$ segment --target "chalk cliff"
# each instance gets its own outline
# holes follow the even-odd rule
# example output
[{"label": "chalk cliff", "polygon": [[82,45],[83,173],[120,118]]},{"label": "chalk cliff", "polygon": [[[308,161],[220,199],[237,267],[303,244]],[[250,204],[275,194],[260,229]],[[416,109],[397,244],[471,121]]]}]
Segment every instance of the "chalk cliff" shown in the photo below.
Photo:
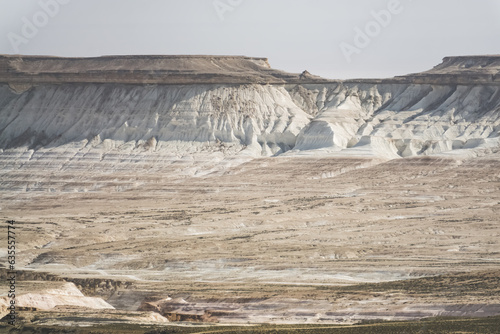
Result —
[{"label": "chalk cliff", "polygon": [[498,148],[500,135],[500,88],[498,84],[500,56],[456,57],[445,58],[442,64],[429,71],[390,79],[337,81],[324,79],[308,74],[291,74],[272,69],[265,58],[206,56],[129,56],[90,58],[68,58],[25,56],[0,56],[0,164],[4,170],[35,168],[48,168],[52,170],[127,169],[145,169],[156,171],[170,164],[182,162],[176,172],[202,176],[261,156],[304,155],[368,156],[389,159],[421,155],[452,154],[471,155]]}]

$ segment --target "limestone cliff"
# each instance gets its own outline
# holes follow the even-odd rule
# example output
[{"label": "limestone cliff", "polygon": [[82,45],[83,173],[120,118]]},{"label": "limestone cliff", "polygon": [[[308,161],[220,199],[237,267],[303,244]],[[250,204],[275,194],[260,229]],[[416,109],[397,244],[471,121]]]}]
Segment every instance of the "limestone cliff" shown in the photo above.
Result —
[{"label": "limestone cliff", "polygon": [[0,162],[3,169],[48,168],[55,170],[121,169],[158,171],[172,164],[182,162],[173,173],[199,175],[222,170],[260,156],[313,154],[317,155],[368,156],[389,159],[421,155],[450,154],[469,155],[496,149],[500,144],[500,93],[498,82],[500,56],[458,57],[445,58],[442,64],[427,72],[388,79],[335,81],[322,79],[308,73],[292,74],[272,69],[265,58],[207,56],[131,56],[88,58],[67,58],[24,56],[1,56],[0,61]]}]

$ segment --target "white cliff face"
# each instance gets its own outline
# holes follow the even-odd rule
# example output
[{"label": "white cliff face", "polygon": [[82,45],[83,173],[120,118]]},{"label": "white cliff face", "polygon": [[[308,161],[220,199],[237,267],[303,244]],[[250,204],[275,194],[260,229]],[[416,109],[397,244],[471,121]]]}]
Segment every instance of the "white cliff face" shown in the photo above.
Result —
[{"label": "white cliff face", "polygon": [[[284,153],[295,146],[297,136],[310,120],[310,116],[296,106],[284,88],[266,85],[226,86],[213,85],[159,86],[104,85],[48,85],[33,88],[23,93],[15,93],[7,86],[0,87],[0,164],[4,170],[43,168],[50,171],[107,169],[113,171],[140,169],[150,171],[168,170],[171,174],[202,175],[239,164],[253,158]],[[13,188],[32,189],[29,185]]]},{"label": "white cliff face", "polygon": [[[346,155],[372,155],[390,158],[437,154],[457,150],[494,147],[499,147],[500,127],[500,86],[450,86],[346,83],[324,86],[304,86],[311,94],[297,94],[292,91],[292,95],[299,104],[305,105],[314,103],[318,110],[315,118],[303,131],[298,138],[294,152],[307,150],[340,151]],[[305,101],[304,96],[309,96],[310,101]]]},{"label": "white cliff face", "polygon": [[[201,176],[225,171],[229,168],[261,156],[294,155],[320,155],[331,154],[339,156],[376,157],[385,159],[438,154],[470,155],[500,146],[500,86],[492,85],[463,86],[390,83],[345,82],[339,83],[296,85],[152,85],[80,84],[40,85],[16,94],[7,84],[0,87],[0,169],[13,175],[0,180],[0,188],[11,191],[30,191],[34,190],[93,191],[101,187],[97,181],[73,187],[71,183],[55,181],[60,171],[80,173],[107,172],[133,173],[137,171],[173,176]],[[128,181],[127,185],[117,185],[115,189],[123,190],[136,184]],[[52,174],[50,185],[42,181]]]},{"label": "white cliff face", "polygon": [[[18,307],[30,307],[45,310],[49,310],[59,306],[75,306],[101,310],[104,309],[114,309],[112,306],[100,298],[84,296],[78,288],[72,283],[66,283],[58,289],[53,289],[43,290],[38,293],[28,293],[17,296],[16,303]],[[0,309],[2,313],[6,313],[10,300],[6,297],[0,297]]]},{"label": "white cliff face", "polygon": [[4,85],[0,91],[2,132],[0,138],[0,145],[3,149],[23,146],[35,149],[84,142],[89,146],[97,147],[105,142],[125,143],[146,146],[152,150],[161,149],[161,143],[178,141],[199,143],[220,142],[252,148],[260,147],[259,155],[270,155],[286,151],[295,146],[295,137],[309,121],[308,116],[293,103],[283,88],[268,86],[157,86],[66,85],[38,87],[17,96]]}]

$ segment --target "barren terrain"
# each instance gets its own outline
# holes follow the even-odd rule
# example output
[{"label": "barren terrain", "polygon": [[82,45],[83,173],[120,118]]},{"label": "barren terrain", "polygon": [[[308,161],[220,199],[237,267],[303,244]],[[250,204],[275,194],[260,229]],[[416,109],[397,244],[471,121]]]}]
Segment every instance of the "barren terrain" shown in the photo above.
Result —
[{"label": "barren terrain", "polygon": [[[403,84],[335,83],[288,86],[256,85],[233,86],[159,86],[39,85],[16,92],[4,85],[1,94],[0,220],[16,220],[19,311],[26,324],[53,325],[105,323],[158,324],[196,322],[226,324],[350,324],[365,320],[415,320],[435,316],[482,317],[500,315],[499,281],[500,265],[500,148],[500,96],[497,85],[471,81],[465,86],[449,86],[447,76],[442,84]],[[9,304],[3,286],[3,311]],[[0,254],[6,260],[7,250],[2,246]],[[5,232],[0,243],[7,245]]]},{"label": "barren terrain", "polygon": [[[406,293],[402,291],[371,290],[337,293],[337,287],[412,279],[467,272],[478,282],[491,273],[498,274],[500,244],[498,220],[500,197],[499,154],[492,154],[485,157],[461,161],[439,158],[417,158],[385,162],[368,167],[367,161],[352,159],[302,158],[269,158],[254,160],[222,175],[193,179],[164,180],[159,176],[143,176],[144,185],[124,192],[61,195],[37,194],[24,201],[20,195],[2,212],[3,218],[16,217],[21,235],[19,265],[30,270],[53,273],[66,278],[91,279],[96,278],[130,282],[107,290],[89,289],[89,295],[102,297],[118,309],[159,311],[167,317],[179,312],[187,320],[204,320],[235,323],[344,322],[367,318],[404,319],[426,316],[448,315],[485,316],[499,313],[498,287],[491,283],[484,291],[462,291],[461,285],[452,283],[443,295]],[[207,310],[217,315],[205,319]]]}]

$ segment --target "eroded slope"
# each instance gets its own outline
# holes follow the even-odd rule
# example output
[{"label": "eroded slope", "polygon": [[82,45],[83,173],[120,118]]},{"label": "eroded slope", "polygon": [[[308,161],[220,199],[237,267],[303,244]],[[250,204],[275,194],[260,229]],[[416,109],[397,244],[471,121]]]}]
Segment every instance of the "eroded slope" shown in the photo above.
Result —
[{"label": "eroded slope", "polygon": [[[3,57],[10,65],[2,67],[0,94],[0,194],[2,219],[15,219],[22,234],[18,256],[19,268],[39,273],[47,272],[80,282],[102,279],[96,287],[80,286],[81,290],[105,300],[120,311],[152,310],[174,320],[204,320],[226,322],[351,322],[361,318],[410,319],[434,315],[494,315],[500,303],[493,277],[498,270],[500,181],[499,163],[500,93],[494,80],[472,77],[469,72],[495,75],[497,57],[448,60],[429,73],[392,79],[333,82],[308,81],[311,76],[259,83],[258,76],[290,77],[272,72],[262,59],[191,57],[131,57],[78,60]],[[470,272],[472,277],[450,282],[451,291],[436,294],[376,284],[444,274],[453,276],[457,272]],[[334,290],[343,285],[356,285],[356,293]],[[216,72],[208,84],[201,74]],[[488,284],[473,283],[486,277]],[[479,288],[476,292],[462,286]],[[122,285],[109,282],[127,281]]]}]

